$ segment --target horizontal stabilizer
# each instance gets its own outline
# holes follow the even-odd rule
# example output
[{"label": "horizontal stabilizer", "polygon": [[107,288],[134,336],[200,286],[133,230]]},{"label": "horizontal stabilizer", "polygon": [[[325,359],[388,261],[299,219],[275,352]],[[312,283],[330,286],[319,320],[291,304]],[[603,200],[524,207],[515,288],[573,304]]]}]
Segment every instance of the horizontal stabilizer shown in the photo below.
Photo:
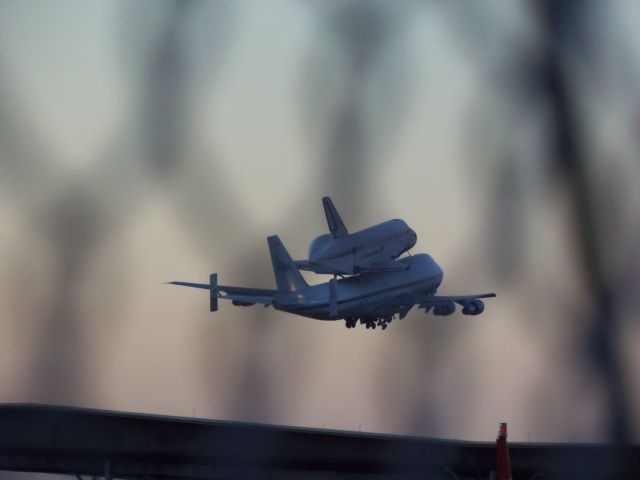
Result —
[{"label": "horizontal stabilizer", "polygon": [[273,296],[279,292],[276,290],[217,285],[217,274],[212,274],[209,284],[178,281],[167,282],[168,284],[208,290],[210,291],[210,305],[211,311],[215,311],[217,308],[218,299],[230,300],[237,305],[262,304],[266,306],[273,304]]},{"label": "horizontal stabilizer", "polygon": [[210,286],[209,284],[197,283],[178,281],[172,281],[170,282],[166,282],[166,284],[176,285],[180,286],[184,286],[194,288],[205,289],[209,290]]},{"label": "horizontal stabilizer", "polygon": [[307,260],[297,260],[293,263],[299,268],[297,269],[308,271],[314,271],[309,261]]},{"label": "horizontal stabilizer", "polygon": [[278,292],[277,290],[252,288],[225,286],[219,286],[219,298],[235,301],[237,305],[248,304],[261,304],[267,306],[273,304],[273,298]]}]

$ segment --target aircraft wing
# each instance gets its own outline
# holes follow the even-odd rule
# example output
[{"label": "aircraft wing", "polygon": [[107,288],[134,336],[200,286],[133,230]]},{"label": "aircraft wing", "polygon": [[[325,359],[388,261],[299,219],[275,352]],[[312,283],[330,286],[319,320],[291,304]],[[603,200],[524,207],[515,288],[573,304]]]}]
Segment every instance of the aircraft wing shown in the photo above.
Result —
[{"label": "aircraft wing", "polygon": [[483,293],[485,294],[471,295],[443,296],[434,295],[425,297],[423,298],[420,303],[422,305],[434,304],[438,304],[446,302],[453,302],[462,304],[471,300],[477,299],[488,298],[492,298],[496,297],[496,293]]},{"label": "aircraft wing", "polygon": [[462,313],[466,315],[480,315],[484,310],[484,304],[481,299],[497,297],[495,293],[484,293],[486,294],[470,295],[444,296],[431,295],[421,298],[418,308],[424,309],[427,314],[432,308],[435,315],[450,315],[454,313],[456,303],[462,307]]},{"label": "aircraft wing", "polygon": [[[217,285],[217,298],[231,300],[236,305],[246,306],[256,304],[271,305],[273,302],[273,296],[279,291],[275,290],[239,287],[231,286]],[[172,281],[167,283],[169,284],[201,289],[210,290],[210,285],[208,284],[177,281]]]}]

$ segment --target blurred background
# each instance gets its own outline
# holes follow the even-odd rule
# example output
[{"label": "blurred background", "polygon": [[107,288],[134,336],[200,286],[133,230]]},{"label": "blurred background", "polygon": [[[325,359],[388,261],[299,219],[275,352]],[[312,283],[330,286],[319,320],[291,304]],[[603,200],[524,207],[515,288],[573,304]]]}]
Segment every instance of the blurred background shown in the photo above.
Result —
[{"label": "blurred background", "polygon": [[[640,268],[640,43],[638,2],[480,0],[475,2],[258,0],[234,1],[4,1],[0,10],[0,402],[36,402],[172,415],[492,441],[499,421],[508,421],[512,441],[640,441],[640,325],[638,321]],[[235,308],[226,303],[212,316],[205,293],[162,285],[169,280],[205,281],[215,271],[223,284],[274,288],[265,236],[278,233],[294,258],[305,258],[310,240],[327,230],[320,198],[330,194],[351,231],[398,216],[419,234],[415,252],[429,252],[446,271],[441,294],[498,292],[482,317],[436,317],[415,311],[386,330],[346,329],[343,322],[318,322],[259,307]]]}]

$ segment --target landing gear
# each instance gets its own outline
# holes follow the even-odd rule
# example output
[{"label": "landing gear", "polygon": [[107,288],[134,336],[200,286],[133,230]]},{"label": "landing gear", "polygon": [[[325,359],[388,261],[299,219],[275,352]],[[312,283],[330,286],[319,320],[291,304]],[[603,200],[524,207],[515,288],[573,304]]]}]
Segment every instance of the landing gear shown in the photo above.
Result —
[{"label": "landing gear", "polygon": [[356,317],[347,317],[345,320],[345,326],[350,329],[355,328],[356,324],[357,324],[358,318]]},{"label": "landing gear", "polygon": [[364,317],[359,319],[360,323],[366,325],[364,326],[368,329],[375,329],[376,327],[376,319],[373,317]]},{"label": "landing gear", "polygon": [[394,319],[394,315],[387,315],[385,316],[379,317],[376,319],[377,325],[381,327],[385,331],[387,327],[390,322]]},{"label": "landing gear", "polygon": [[360,318],[359,320],[361,324],[364,324],[367,329],[375,329],[380,326],[384,331],[386,329],[389,323],[393,320],[394,316],[382,316],[380,317],[368,317]]},{"label": "landing gear", "polygon": [[374,317],[365,317],[361,318],[355,317],[349,317],[345,318],[345,326],[350,329],[355,328],[358,322],[358,321],[362,324],[368,329],[375,329],[379,327],[385,330],[390,322],[394,319],[394,315],[384,315],[386,316]]}]

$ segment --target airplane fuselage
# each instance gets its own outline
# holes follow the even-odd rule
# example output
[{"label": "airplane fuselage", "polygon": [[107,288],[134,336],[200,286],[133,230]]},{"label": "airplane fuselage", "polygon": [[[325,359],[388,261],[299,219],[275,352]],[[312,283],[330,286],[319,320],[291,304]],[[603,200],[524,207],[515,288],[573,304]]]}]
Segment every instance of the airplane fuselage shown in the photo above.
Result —
[{"label": "airplane fuselage", "polygon": [[420,254],[398,260],[408,267],[405,271],[365,274],[336,281],[337,307],[337,315],[331,315],[329,301],[329,282],[308,287],[301,291],[279,294],[274,297],[273,308],[287,312],[320,320],[335,320],[352,317],[362,318],[389,315],[400,313],[399,305],[407,310],[427,295],[433,295],[442,282],[443,272],[439,265],[428,254]]},{"label": "airplane fuselage", "polygon": [[312,241],[309,248],[309,264],[312,270],[317,273],[353,275],[368,268],[375,269],[376,265],[384,265],[396,259],[415,245],[417,237],[414,231],[402,220],[394,219],[382,223],[342,237],[335,238],[330,234],[321,235]]}]

